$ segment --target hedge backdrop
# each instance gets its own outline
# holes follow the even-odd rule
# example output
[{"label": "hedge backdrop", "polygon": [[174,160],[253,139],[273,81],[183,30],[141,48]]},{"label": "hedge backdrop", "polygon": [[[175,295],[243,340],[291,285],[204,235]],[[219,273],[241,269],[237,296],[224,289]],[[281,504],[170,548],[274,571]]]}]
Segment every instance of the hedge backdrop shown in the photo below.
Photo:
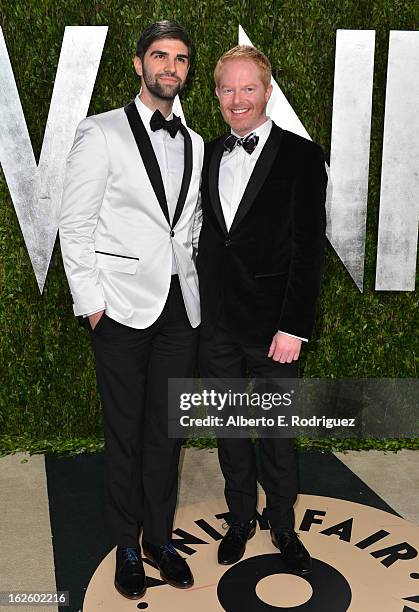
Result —
[{"label": "hedge backdrop", "polygon": [[[364,294],[360,293],[329,244],[315,337],[304,350],[302,364],[305,377],[416,377],[418,364],[418,292],[375,292],[374,287],[383,123],[389,30],[396,29],[419,30],[419,2],[395,0],[293,0],[173,0],[169,1],[65,0],[0,0],[0,18],[37,160],[39,156],[65,25],[109,25],[109,30],[89,110],[91,115],[124,105],[138,92],[139,83],[131,64],[136,42],[143,28],[158,19],[176,19],[186,27],[193,37],[195,52],[188,85],[181,98],[188,124],[207,140],[217,136],[224,128],[214,93],[212,74],[218,56],[237,43],[238,24],[242,25],[250,38],[271,60],[274,76],[311,136],[322,145],[329,160],[336,29],[376,29],[372,128]],[[73,316],[70,298],[57,242],[44,290],[40,296],[4,176],[0,173],[0,435],[0,449],[4,451],[20,448],[89,450],[100,448],[102,435],[100,410],[88,333]],[[418,440],[381,443],[366,441],[334,441],[332,447],[418,446]]]}]

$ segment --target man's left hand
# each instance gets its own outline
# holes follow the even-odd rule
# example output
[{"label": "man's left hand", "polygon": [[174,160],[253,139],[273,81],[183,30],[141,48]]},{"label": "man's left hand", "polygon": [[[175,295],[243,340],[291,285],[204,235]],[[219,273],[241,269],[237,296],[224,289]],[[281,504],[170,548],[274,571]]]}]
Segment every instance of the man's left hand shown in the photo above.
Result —
[{"label": "man's left hand", "polygon": [[302,342],[302,341],[287,334],[278,331],[274,336],[269,350],[268,357],[281,363],[291,363],[299,358]]}]

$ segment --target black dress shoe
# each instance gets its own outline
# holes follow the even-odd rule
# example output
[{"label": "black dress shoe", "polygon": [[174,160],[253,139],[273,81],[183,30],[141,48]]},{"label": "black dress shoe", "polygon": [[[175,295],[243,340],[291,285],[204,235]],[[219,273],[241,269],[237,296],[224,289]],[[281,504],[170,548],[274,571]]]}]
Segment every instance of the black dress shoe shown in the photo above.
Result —
[{"label": "black dress shoe", "polygon": [[189,588],[195,583],[190,569],[187,563],[179,554],[171,543],[160,546],[153,545],[143,539],[142,542],[144,556],[155,563],[158,567],[162,579],[171,586],[178,588]]},{"label": "black dress shoe", "polygon": [[299,539],[299,536],[292,530],[285,530],[277,531],[271,530],[271,536],[273,544],[281,551],[282,558],[287,568],[294,573],[301,575],[311,573],[311,559],[307,550]]},{"label": "black dress shoe", "polygon": [[255,535],[256,527],[256,520],[251,520],[253,521],[243,523],[237,522],[232,523],[219,545],[218,552],[218,562],[223,565],[230,565],[235,563],[241,559],[245,551],[247,541]]},{"label": "black dress shoe", "polygon": [[143,566],[139,547],[130,548],[118,546],[116,552],[116,565],[114,585],[120,594],[129,599],[138,599],[142,597],[146,590],[146,578]]}]

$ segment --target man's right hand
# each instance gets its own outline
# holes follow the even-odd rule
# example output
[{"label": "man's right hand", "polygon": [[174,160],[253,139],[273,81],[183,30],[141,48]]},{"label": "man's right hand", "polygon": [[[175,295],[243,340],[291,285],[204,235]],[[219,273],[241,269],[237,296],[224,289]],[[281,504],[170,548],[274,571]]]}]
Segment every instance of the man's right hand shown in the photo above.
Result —
[{"label": "man's right hand", "polygon": [[103,310],[88,316],[89,320],[92,330],[94,330],[97,324],[103,315],[105,311]]}]

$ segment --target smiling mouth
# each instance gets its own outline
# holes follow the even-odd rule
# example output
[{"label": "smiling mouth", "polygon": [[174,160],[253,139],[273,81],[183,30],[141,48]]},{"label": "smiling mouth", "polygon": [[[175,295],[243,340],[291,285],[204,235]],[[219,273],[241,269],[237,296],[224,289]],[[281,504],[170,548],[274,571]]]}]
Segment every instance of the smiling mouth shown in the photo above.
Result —
[{"label": "smiling mouth", "polygon": [[245,108],[243,109],[231,109],[231,112],[236,115],[238,115],[246,113],[248,110],[249,112],[249,108]]}]

